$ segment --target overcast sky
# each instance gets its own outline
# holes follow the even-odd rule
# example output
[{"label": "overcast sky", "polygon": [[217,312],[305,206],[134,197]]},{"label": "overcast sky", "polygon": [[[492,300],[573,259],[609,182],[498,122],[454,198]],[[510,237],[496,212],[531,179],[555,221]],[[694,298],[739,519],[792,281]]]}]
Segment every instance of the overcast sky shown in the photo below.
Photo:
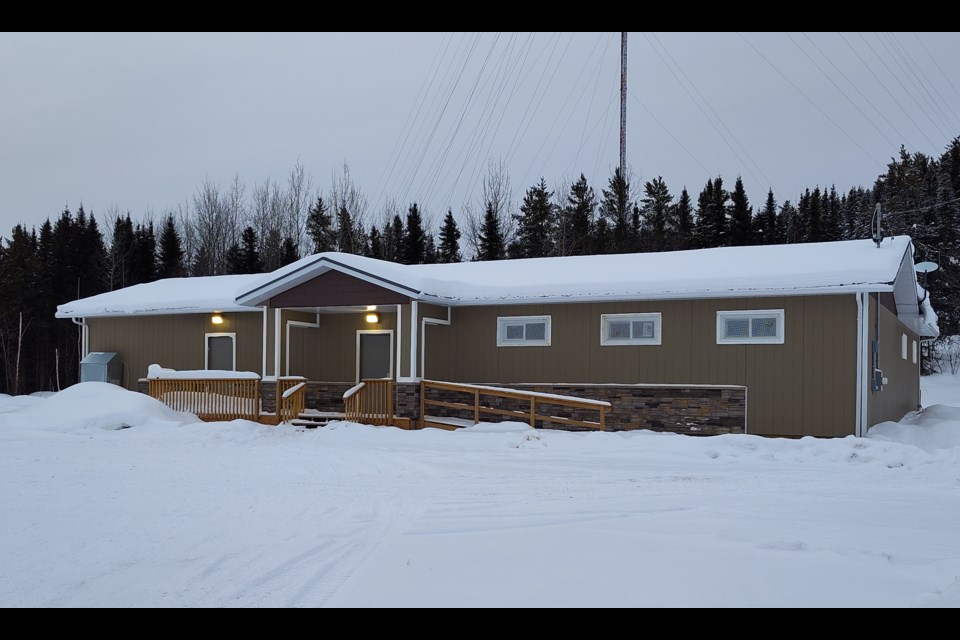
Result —
[{"label": "overcast sky", "polygon": [[[236,173],[249,189],[266,178],[282,180],[299,158],[320,190],[328,190],[332,172],[346,162],[377,217],[388,197],[405,204],[417,200],[433,218],[476,199],[487,158],[505,161],[517,197],[543,175],[552,188],[584,173],[594,186],[604,186],[619,157],[619,33],[181,34],[15,34],[0,34],[0,234],[6,236],[17,221],[32,225],[82,203],[100,217],[112,206],[138,217],[150,209],[157,215],[191,198],[205,176],[226,186]],[[754,204],[772,187],[779,201],[813,185],[869,186],[901,145],[937,155],[960,130],[960,37],[956,34],[793,33],[629,34],[628,162],[636,182],[662,175],[675,195],[686,184],[694,199],[708,177],[720,174],[731,183],[740,173]]]}]

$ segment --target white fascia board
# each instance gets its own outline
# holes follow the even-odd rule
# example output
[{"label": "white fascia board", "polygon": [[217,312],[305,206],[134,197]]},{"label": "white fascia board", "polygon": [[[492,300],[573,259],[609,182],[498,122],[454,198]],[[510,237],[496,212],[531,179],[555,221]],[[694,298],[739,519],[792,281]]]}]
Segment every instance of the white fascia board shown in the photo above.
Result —
[{"label": "white fascia board", "polygon": [[[737,298],[770,297],[787,297],[821,295],[840,295],[867,292],[893,292],[893,284],[869,284],[829,287],[800,288],[794,289],[709,291],[689,292],[670,292],[580,296],[576,295],[515,298],[492,298],[449,301],[441,303],[450,306],[521,305],[535,304],[643,301]],[[430,301],[420,297],[421,301]]]}]

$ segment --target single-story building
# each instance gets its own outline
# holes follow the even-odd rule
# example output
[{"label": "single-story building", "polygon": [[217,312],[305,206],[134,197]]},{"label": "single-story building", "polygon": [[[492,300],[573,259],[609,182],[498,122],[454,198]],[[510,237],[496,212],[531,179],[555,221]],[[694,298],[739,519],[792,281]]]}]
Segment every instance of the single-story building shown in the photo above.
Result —
[{"label": "single-story building", "polygon": [[124,386],[135,390],[151,363],[174,369],[221,369],[257,371],[266,381],[293,374],[309,379],[307,405],[320,410],[340,410],[343,393],[362,379],[389,378],[396,382],[396,414],[418,420],[420,380],[481,384],[607,400],[612,404],[606,429],[648,428],[700,434],[734,432],[787,436],[861,436],[874,423],[897,419],[920,406],[919,341],[937,335],[936,317],[917,280],[910,237],[885,238],[879,246],[870,240],[428,265],[402,265],[349,254],[317,253],[269,274],[166,279],[59,305],[57,315],[80,324],[84,351],[117,351],[125,363]]}]

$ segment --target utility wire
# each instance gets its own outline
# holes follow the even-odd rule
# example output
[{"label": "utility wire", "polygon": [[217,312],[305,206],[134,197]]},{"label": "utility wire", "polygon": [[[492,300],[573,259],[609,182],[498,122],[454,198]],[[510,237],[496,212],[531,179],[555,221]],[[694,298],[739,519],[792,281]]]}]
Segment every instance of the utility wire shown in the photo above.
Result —
[{"label": "utility wire", "polygon": [[628,89],[628,94],[633,97],[648,114],[694,161],[702,168],[707,176],[710,177],[711,173],[689,149],[685,146],[673,134],[637,96],[632,91]]},{"label": "utility wire", "polygon": [[835,121],[815,102],[798,86],[763,54],[741,33],[737,31],[737,35],[742,39],[772,68],[789,84],[799,93],[833,125],[871,160],[875,162],[873,156],[842,127]]},{"label": "utility wire", "polygon": [[900,102],[894,94],[861,55],[857,49],[849,42],[842,32],[838,32],[841,38],[862,63],[895,103],[932,147],[936,148],[937,146],[927,134],[925,130],[916,122],[911,114]]}]

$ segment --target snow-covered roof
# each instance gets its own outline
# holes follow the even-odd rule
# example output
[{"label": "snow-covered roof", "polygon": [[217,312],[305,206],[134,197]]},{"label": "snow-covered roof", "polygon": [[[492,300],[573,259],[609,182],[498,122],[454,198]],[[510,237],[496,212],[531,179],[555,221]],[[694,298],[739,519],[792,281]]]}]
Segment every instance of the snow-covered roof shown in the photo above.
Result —
[{"label": "snow-covered roof", "polygon": [[337,253],[315,254],[265,276],[238,292],[237,303],[256,305],[278,293],[331,270],[340,271],[423,301],[454,305],[681,298],[836,293],[862,291],[891,291],[902,261],[912,245],[909,236],[887,237],[879,248],[871,240],[703,249],[686,251],[545,258],[427,265],[401,265],[359,256]]},{"label": "snow-covered roof", "polygon": [[218,312],[247,312],[260,310],[236,304],[236,296],[239,290],[262,278],[261,274],[248,275],[232,275],[165,279],[133,286],[62,304],[57,307],[56,318],[85,317],[102,317],[132,315],[150,315]]},{"label": "snow-covered roof", "polygon": [[360,256],[330,252],[312,255],[268,274],[220,276],[161,280],[59,305],[57,318],[188,313],[253,311],[272,296],[330,271],[339,271],[414,299],[452,306],[462,305],[707,298],[745,296],[800,295],[891,290],[901,268],[912,272],[912,246],[909,236],[886,237],[879,248],[870,240],[741,247],[729,247],[673,252],[564,257],[427,265],[402,265]]}]

